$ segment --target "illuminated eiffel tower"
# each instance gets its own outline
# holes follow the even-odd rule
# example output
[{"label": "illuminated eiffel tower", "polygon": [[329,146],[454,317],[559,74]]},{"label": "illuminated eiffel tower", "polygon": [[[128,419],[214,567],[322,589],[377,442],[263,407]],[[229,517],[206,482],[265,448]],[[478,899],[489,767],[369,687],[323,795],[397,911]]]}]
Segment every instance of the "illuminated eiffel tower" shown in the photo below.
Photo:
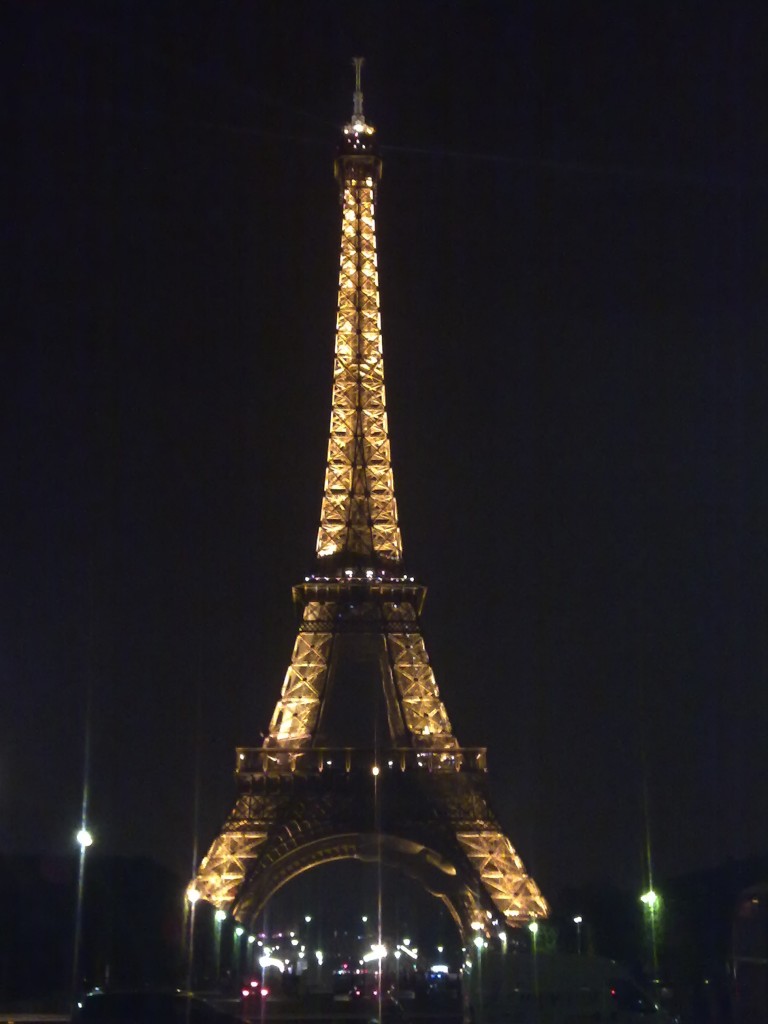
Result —
[{"label": "illuminated eiffel tower", "polygon": [[[374,206],[381,167],[372,126],[365,121],[360,80],[361,59],[357,59],[353,117],[344,127],[334,167],[342,198],[341,254],[330,436],[314,573],[292,590],[301,619],[291,660],[263,747],[237,750],[238,793],[234,807],[211,846],[189,891],[251,926],[273,893],[303,871],[339,859],[377,860],[400,869],[445,903],[464,938],[477,933],[495,934],[502,925],[520,925],[548,915],[547,903],[499,825],[488,802],[485,748],[460,748],[440,697],[421,632],[420,615],[427,590],[404,572],[387,425],[376,256]],[[323,738],[330,728],[329,701],[334,679],[341,683],[341,666],[351,657],[353,674],[362,650],[373,663],[386,714],[386,737],[369,746],[329,746]],[[335,692],[333,697],[354,704],[357,694]]]}]

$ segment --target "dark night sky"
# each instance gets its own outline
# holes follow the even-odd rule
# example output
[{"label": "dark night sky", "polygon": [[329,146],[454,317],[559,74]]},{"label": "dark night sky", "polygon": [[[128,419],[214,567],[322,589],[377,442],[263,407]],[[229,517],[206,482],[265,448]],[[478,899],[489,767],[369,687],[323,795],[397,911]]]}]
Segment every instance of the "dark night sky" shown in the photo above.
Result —
[{"label": "dark night sky", "polygon": [[655,874],[664,876],[768,851],[767,542],[768,502],[765,62],[763,5],[661,2],[337,3],[26,3],[3,5],[2,64],[10,110],[3,129],[4,254],[0,644],[4,707],[0,720],[0,851],[66,851],[79,816],[87,695],[91,691],[91,820],[102,850],[150,855],[186,874],[191,864],[196,763],[200,774],[200,843],[205,846],[231,803],[234,745],[258,744],[277,698],[296,629],[289,588],[312,568],[326,448],[335,315],[339,209],[331,168],[337,129],[351,114],[352,54],[364,53],[366,114],[377,127],[385,164],[377,218],[391,437],[407,569],[430,587],[423,626],[442,697],[463,745],[488,745],[496,805],[511,838],[546,893],[597,879],[642,885],[645,778]]}]

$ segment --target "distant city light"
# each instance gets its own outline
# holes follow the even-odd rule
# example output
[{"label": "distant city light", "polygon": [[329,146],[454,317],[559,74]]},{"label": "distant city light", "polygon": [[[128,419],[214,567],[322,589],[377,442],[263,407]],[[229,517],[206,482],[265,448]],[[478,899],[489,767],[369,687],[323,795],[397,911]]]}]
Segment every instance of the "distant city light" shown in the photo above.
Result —
[{"label": "distant city light", "polygon": [[194,906],[198,901],[202,897],[200,893],[194,886],[190,886],[186,892],[186,896],[189,903]]},{"label": "distant city light", "polygon": [[235,929],[235,934],[238,938],[241,937],[244,933],[244,928],[241,926],[237,926]]},{"label": "distant city light", "polygon": [[583,919],[581,916],[576,916],[573,918],[573,922],[578,925],[582,923]]},{"label": "distant city light", "polygon": [[643,904],[652,909],[658,902],[659,898],[657,894],[653,889],[649,889],[647,892],[641,895],[640,899]]},{"label": "distant city light", "polygon": [[282,973],[284,970],[284,965],[281,960],[268,956],[263,956],[258,959],[259,966],[263,969],[270,967],[276,968]]},{"label": "distant city light", "polygon": [[530,922],[529,927],[530,932],[535,936],[539,930],[539,926],[538,922],[534,920],[534,921]]}]

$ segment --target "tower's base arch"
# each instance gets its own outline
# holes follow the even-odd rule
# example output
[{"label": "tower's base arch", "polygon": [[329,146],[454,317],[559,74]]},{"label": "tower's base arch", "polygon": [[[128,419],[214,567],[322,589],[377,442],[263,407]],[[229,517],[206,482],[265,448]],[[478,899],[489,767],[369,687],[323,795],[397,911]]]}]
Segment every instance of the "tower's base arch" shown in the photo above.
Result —
[{"label": "tower's base arch", "polygon": [[257,919],[274,895],[301,874],[327,864],[347,860],[378,864],[402,873],[420,886],[424,891],[442,902],[454,923],[463,942],[467,939],[477,918],[478,894],[474,891],[471,873],[447,859],[437,850],[401,836],[377,833],[329,833],[276,855],[271,863],[255,866],[245,879],[236,902],[231,908],[233,915],[253,930]]}]

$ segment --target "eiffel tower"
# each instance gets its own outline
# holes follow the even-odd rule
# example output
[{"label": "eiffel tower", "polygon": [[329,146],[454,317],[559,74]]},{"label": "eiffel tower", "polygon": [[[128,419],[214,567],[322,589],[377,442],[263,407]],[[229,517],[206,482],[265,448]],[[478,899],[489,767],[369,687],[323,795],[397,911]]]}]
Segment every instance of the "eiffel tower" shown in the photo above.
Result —
[{"label": "eiffel tower", "polygon": [[[330,434],[314,572],[292,590],[300,622],[291,660],[263,746],[236,750],[237,796],[233,810],[214,839],[188,892],[251,926],[273,894],[300,873],[330,861],[349,858],[380,862],[399,869],[444,902],[464,939],[547,916],[548,905],[504,833],[489,804],[485,748],[460,748],[439,694],[419,622],[427,589],[405,573],[393,480],[386,410],[377,270],[374,207],[381,168],[372,126],[364,118],[360,76],[362,59],[357,58],[352,120],[344,126],[334,166],[342,204],[341,250]],[[326,744],[332,683],[342,681],[344,663],[351,661],[354,686],[363,687],[353,675],[363,653],[383,690],[382,734],[369,746],[330,746]],[[333,694],[353,704],[355,692]]]}]

